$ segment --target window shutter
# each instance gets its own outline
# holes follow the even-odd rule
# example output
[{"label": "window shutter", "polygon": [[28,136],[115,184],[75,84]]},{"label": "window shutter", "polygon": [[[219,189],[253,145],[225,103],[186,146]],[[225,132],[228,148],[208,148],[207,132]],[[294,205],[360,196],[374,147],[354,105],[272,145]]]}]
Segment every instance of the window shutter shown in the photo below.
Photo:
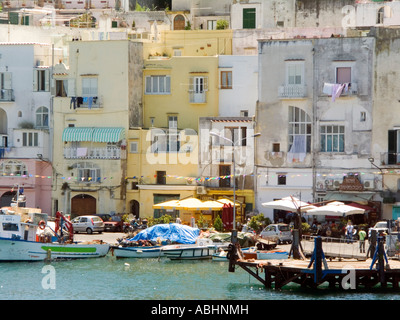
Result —
[{"label": "window shutter", "polygon": [[5,72],[4,75],[4,79],[3,88],[6,89],[12,89],[12,73],[10,72]]},{"label": "window shutter", "polygon": [[36,91],[34,92],[38,91],[38,84],[37,79],[38,75],[38,71],[39,70],[35,69],[33,71],[33,91]]},{"label": "window shutter", "polygon": [[51,70],[47,69],[45,71],[45,91],[50,91],[50,71]]},{"label": "window shutter", "polygon": [[203,80],[203,91],[208,91],[208,77],[204,77]]},{"label": "window shutter", "polygon": [[194,77],[190,77],[189,80],[189,92],[193,92],[194,90]]}]

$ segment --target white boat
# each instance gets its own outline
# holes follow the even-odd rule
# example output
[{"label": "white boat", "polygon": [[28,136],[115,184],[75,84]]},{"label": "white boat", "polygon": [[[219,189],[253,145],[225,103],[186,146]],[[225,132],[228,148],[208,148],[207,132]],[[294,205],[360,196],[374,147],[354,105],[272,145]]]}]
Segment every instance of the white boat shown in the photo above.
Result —
[{"label": "white boat", "polygon": [[223,250],[222,250],[218,252],[217,252],[212,255],[212,260],[215,261],[228,261],[227,255],[227,251]]},{"label": "white boat", "polygon": [[[27,208],[18,206],[0,210],[0,261],[34,261],[60,259],[74,259],[103,257],[108,253],[110,245],[99,241],[95,241],[91,243],[82,243],[72,242],[73,230],[69,228],[68,239],[65,239],[66,231],[66,226],[71,227],[68,223],[69,221],[59,213],[57,213],[59,219],[56,223],[56,227],[52,235],[44,231],[51,228],[47,225],[47,214],[39,213],[40,209]],[[61,231],[59,236],[57,231]]]},{"label": "white boat", "polygon": [[214,253],[218,252],[221,248],[226,249],[229,244],[223,243],[215,243],[209,239],[205,238],[203,239],[198,239],[195,244],[179,244],[163,246],[162,249],[164,256],[170,259],[174,260],[207,259],[211,259]]},{"label": "white boat", "polygon": [[118,245],[120,246],[114,246],[111,248],[113,255],[117,258],[159,258],[164,256],[162,250],[161,251],[162,246],[152,246],[148,247],[138,246],[125,246]]}]

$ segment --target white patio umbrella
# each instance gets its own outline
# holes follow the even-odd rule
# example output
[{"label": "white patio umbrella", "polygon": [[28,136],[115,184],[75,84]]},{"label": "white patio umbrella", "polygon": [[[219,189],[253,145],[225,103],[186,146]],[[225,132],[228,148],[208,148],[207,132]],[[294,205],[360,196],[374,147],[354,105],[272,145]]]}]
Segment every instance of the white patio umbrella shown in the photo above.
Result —
[{"label": "white patio umbrella", "polygon": [[327,204],[323,206],[312,209],[307,212],[308,215],[324,215],[341,216],[345,216],[357,214],[363,214],[365,211],[365,209],[360,208],[344,204],[344,203],[336,201]]},{"label": "white patio umbrella", "polygon": [[302,212],[306,212],[314,208],[316,208],[315,206],[308,203],[302,201],[297,198],[288,196],[290,197],[285,197],[281,199],[263,203],[262,204],[263,207],[274,209],[296,212],[299,210]]}]

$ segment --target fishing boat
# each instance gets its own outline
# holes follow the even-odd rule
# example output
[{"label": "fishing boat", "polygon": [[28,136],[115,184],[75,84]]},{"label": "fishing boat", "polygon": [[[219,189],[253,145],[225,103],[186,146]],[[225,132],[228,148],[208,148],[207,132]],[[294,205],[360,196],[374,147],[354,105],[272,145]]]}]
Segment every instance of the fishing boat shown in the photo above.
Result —
[{"label": "fishing boat", "polygon": [[51,228],[47,221],[48,215],[41,212],[41,209],[21,207],[18,202],[9,207],[1,208],[0,213],[0,261],[34,261],[60,259],[74,259],[104,257],[109,251],[109,245],[100,241],[94,241],[86,243],[73,242],[73,228],[71,223],[59,212],[57,212],[55,224],[55,229]]},{"label": "fishing boat", "polygon": [[183,260],[206,259],[211,259],[214,254],[222,249],[227,249],[229,244],[227,243],[214,243],[211,239],[203,238],[199,238],[195,244],[183,244],[171,245],[163,246],[161,250],[164,252],[164,256],[172,260]]},{"label": "fishing boat", "polygon": [[131,246],[125,247],[120,245],[118,246],[113,246],[111,247],[112,253],[116,258],[159,258],[164,256],[162,249],[161,251],[162,246],[153,246],[149,247],[137,246]]}]

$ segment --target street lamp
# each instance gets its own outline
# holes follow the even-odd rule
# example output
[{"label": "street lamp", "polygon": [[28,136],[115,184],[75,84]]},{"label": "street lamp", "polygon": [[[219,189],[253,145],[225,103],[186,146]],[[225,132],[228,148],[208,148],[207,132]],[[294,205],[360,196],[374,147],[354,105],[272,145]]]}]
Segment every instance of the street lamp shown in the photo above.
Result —
[{"label": "street lamp", "polygon": [[[234,233],[233,231],[236,230],[236,191],[235,193],[236,187],[236,179],[235,174],[236,170],[235,155],[234,149],[237,143],[247,138],[247,137],[234,141],[219,134],[214,132],[210,132],[210,135],[213,136],[221,138],[231,143],[233,147],[232,152],[233,172],[233,203],[234,201],[233,208],[233,223],[232,236],[233,238]],[[261,135],[261,133],[257,133],[251,136],[250,137],[250,138],[255,137],[257,137]]]},{"label": "street lamp", "polygon": [[380,170],[382,178],[382,190],[384,190],[384,175],[383,170],[374,163],[374,159],[373,157],[369,157],[368,159],[371,164],[375,167]]}]

